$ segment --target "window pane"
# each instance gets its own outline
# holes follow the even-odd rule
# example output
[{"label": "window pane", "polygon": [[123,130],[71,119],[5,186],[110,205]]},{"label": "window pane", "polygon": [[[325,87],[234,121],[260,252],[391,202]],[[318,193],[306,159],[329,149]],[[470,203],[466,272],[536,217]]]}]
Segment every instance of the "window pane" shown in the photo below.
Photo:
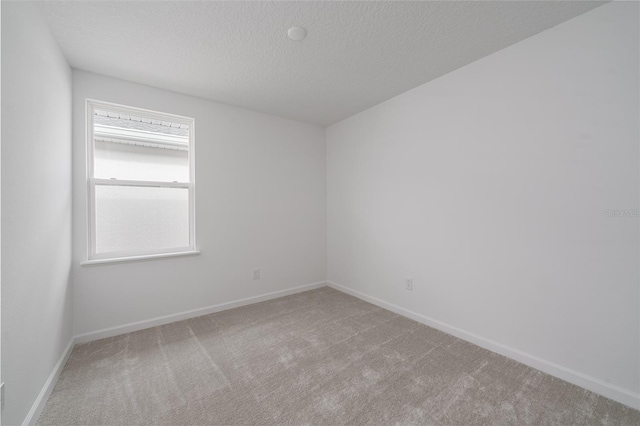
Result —
[{"label": "window pane", "polygon": [[188,153],[161,149],[95,141],[95,150],[94,177],[107,179],[136,180],[175,182],[189,182]]},{"label": "window pane", "polygon": [[138,251],[185,247],[189,247],[189,215],[188,188],[169,188],[122,186],[96,185],[96,253],[105,253],[123,251]]},{"label": "window pane", "polygon": [[108,179],[161,181],[174,182],[189,182],[189,126],[182,124],[144,118],[101,110],[95,110],[93,117],[94,125],[94,177]]}]

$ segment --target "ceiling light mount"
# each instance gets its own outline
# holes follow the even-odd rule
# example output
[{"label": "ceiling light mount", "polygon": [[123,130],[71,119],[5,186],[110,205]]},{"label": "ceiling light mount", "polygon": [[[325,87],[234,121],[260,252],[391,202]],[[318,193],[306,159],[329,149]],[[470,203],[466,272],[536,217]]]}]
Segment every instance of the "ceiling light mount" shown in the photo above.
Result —
[{"label": "ceiling light mount", "polygon": [[304,27],[290,27],[287,33],[290,40],[299,41],[303,40],[306,37],[307,33]]}]

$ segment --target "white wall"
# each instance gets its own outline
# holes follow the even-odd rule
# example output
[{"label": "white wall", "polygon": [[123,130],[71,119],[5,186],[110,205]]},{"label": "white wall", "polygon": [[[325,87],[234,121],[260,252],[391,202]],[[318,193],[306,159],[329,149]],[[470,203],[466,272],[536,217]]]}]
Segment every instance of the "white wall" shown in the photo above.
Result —
[{"label": "white wall", "polygon": [[6,400],[2,420],[5,425],[22,423],[56,363],[71,339],[72,299],[69,268],[71,259],[71,70],[33,4],[2,1],[2,244],[2,377],[6,384]]},{"label": "white wall", "polygon": [[[73,95],[74,251],[73,260],[75,333],[86,333],[304,285],[324,281],[326,271],[325,132],[323,128],[253,112],[154,88],[73,70]],[[86,206],[84,101],[90,98],[186,116],[195,118],[197,242],[201,255],[158,260],[86,266],[78,266],[86,257]],[[261,280],[252,280],[253,268],[261,268]]]},{"label": "white wall", "polygon": [[[328,280],[413,312],[485,345],[525,360],[637,406],[640,389],[639,217],[607,217],[605,210],[639,209],[638,2],[610,3],[327,128]],[[404,277],[414,278],[414,292],[404,291]]]}]

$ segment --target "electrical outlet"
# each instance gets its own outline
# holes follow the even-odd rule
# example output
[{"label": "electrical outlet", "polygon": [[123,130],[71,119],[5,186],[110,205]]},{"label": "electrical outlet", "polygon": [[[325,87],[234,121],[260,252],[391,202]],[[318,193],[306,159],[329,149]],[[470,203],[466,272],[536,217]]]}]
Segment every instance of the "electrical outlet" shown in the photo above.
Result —
[{"label": "electrical outlet", "polygon": [[253,272],[253,280],[259,280],[260,278],[260,269],[254,269]]},{"label": "electrical outlet", "polygon": [[412,291],[413,289],[413,279],[411,278],[405,278],[405,289],[409,291]]},{"label": "electrical outlet", "polygon": [[0,410],[1,412],[4,408],[5,402],[5,384],[4,382],[0,384]]}]

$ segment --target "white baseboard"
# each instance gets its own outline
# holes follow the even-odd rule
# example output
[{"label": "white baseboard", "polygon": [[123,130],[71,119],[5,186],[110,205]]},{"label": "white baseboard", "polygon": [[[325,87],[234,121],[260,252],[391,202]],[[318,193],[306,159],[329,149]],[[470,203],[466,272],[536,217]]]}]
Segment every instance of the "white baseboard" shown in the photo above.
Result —
[{"label": "white baseboard", "polygon": [[327,281],[328,286],[393,312],[447,333],[474,344],[522,363],[556,377],[636,409],[640,409],[640,395],[628,390],[593,377],[509,347],[478,335],[411,311],[333,282]]},{"label": "white baseboard", "polygon": [[60,375],[70,356],[75,345],[74,338],[71,338],[67,346],[61,355],[58,361],[52,370],[41,391],[34,402],[23,422],[23,426],[27,426],[36,423],[43,409],[57,382]]},{"label": "white baseboard", "polygon": [[75,343],[79,344],[136,331],[187,319],[209,314],[264,301],[289,295],[322,287],[328,284],[324,281],[299,286],[284,290],[277,291],[224,303],[154,318],[86,333],[79,334],[75,336]]}]

